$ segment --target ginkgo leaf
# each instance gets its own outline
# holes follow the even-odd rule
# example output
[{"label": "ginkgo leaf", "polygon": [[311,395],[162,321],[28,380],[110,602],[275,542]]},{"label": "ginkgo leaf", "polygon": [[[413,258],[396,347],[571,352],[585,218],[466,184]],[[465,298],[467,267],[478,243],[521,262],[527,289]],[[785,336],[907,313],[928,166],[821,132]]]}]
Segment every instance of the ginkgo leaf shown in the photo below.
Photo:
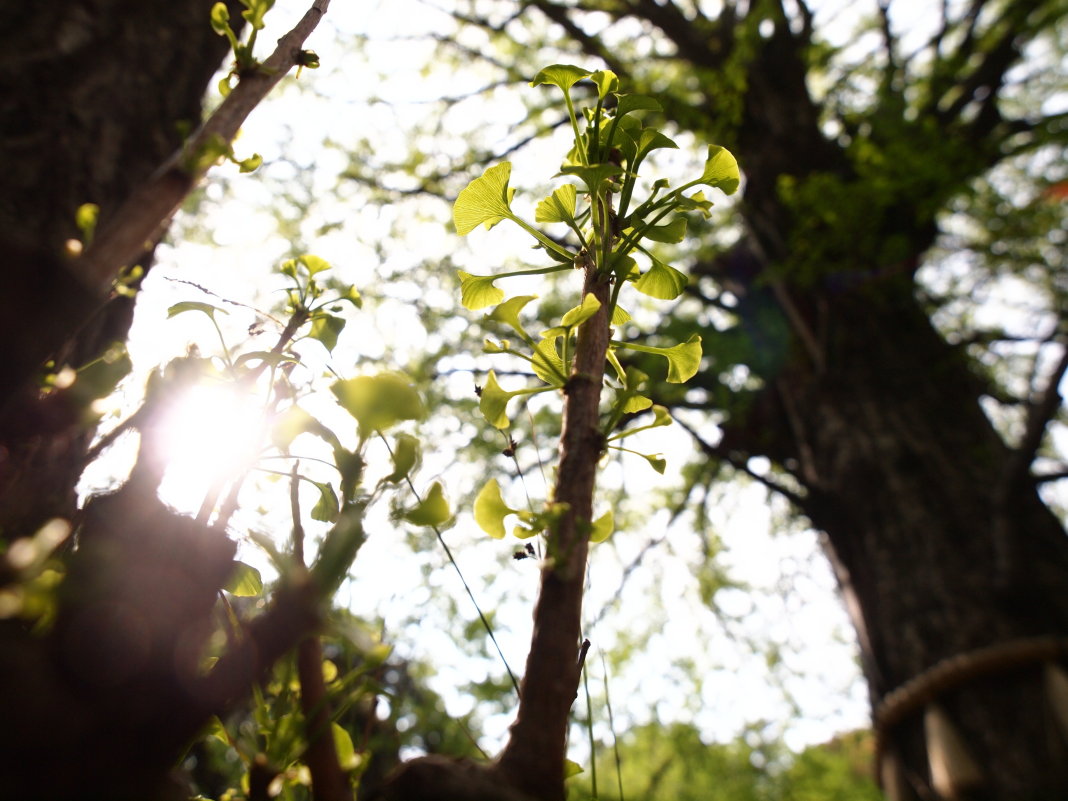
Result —
[{"label": "ginkgo leaf", "polygon": [[614,530],[614,515],[610,508],[606,513],[593,522],[589,539],[590,543],[599,543],[607,540]]},{"label": "ginkgo leaf", "polygon": [[535,210],[535,221],[540,223],[563,222],[574,222],[577,194],[577,188],[572,184],[566,184],[553,191],[551,195],[539,202]]},{"label": "ginkgo leaf", "polygon": [[578,176],[585,184],[590,195],[600,195],[602,187],[606,182],[610,182],[617,176],[623,173],[623,168],[617,165],[609,163],[590,165],[571,165],[561,168],[561,174]]},{"label": "ginkgo leaf", "polygon": [[643,237],[650,240],[665,243],[677,243],[682,241],[685,236],[687,225],[687,221],[685,217],[677,217],[669,223],[662,225],[654,225],[644,230]]},{"label": "ginkgo leaf", "polygon": [[688,283],[687,275],[654,258],[651,267],[634,283],[635,289],[648,296],[663,300],[671,300],[681,295]]},{"label": "ginkgo leaf", "polygon": [[700,191],[688,197],[680,197],[678,208],[683,211],[699,211],[705,219],[711,218],[711,209],[714,204],[705,198],[703,191]]},{"label": "ginkgo leaf", "polygon": [[700,335],[694,334],[686,342],[667,348],[663,348],[640,345],[635,343],[613,342],[613,345],[664,357],[668,362],[668,370],[667,381],[674,383],[683,383],[695,375],[700,366],[702,354]]},{"label": "ginkgo leaf", "polygon": [[644,410],[652,406],[652,400],[642,395],[631,395],[623,405],[622,412],[625,414],[633,414]]},{"label": "ginkgo leaf", "polygon": [[235,560],[234,565],[234,570],[223,589],[236,597],[250,597],[259,595],[263,590],[263,584],[260,572],[255,568],[243,562]]},{"label": "ginkgo leaf", "polygon": [[654,454],[650,455],[644,454],[637,454],[645,459],[656,472],[662,475],[664,474],[666,467],[666,460],[662,454]]},{"label": "ginkgo leaf", "polygon": [[502,497],[497,479],[493,478],[486,482],[476,497],[473,507],[473,516],[480,528],[495,539],[502,539],[505,535],[504,518],[517,511],[507,506]]},{"label": "ginkgo leaf", "polygon": [[425,414],[425,408],[419,394],[406,376],[393,372],[385,372],[372,376],[362,376],[333,383],[332,389],[339,402],[358,422],[361,436],[366,437],[375,431],[384,430],[403,420],[420,420]]},{"label": "ginkgo leaf", "polygon": [[733,194],[738,188],[740,184],[740,173],[737,161],[731,152],[721,146],[710,144],[702,178],[698,182],[720,189],[727,195]]},{"label": "ginkgo leaf", "polygon": [[486,383],[483,387],[479,401],[479,408],[486,420],[494,427],[500,429],[508,428],[510,424],[506,412],[507,403],[513,395],[504,391],[497,381],[494,370],[490,370],[487,377]]},{"label": "ginkgo leaf", "polygon": [[404,519],[416,525],[427,526],[439,526],[451,519],[451,512],[448,502],[445,497],[443,488],[440,482],[435,482],[428,491],[424,499],[413,508],[406,511],[403,515]]},{"label": "ginkgo leaf", "polygon": [[519,319],[519,312],[529,303],[537,298],[533,295],[525,295],[511,298],[501,303],[490,313],[486,315],[486,319],[505,323],[515,330],[525,340],[530,342],[532,338],[527,334]]},{"label": "ginkgo leaf", "polygon": [[631,321],[632,317],[625,309],[618,305],[613,308],[611,322],[611,326],[618,326],[623,325]]},{"label": "ginkgo leaf", "polygon": [[612,70],[598,70],[588,77],[597,85],[599,99],[603,100],[611,93],[618,89],[619,83],[617,75]]},{"label": "ginkgo leaf", "polygon": [[532,367],[535,373],[541,380],[554,387],[561,387],[566,381],[566,367],[557,350],[556,343],[558,337],[553,337],[540,340],[534,348]]},{"label": "ginkgo leaf", "polygon": [[492,305],[500,303],[504,298],[504,291],[494,286],[495,276],[479,276],[470,274],[464,271],[458,271],[461,283],[461,300],[464,307],[473,311]]},{"label": "ginkgo leaf", "polygon": [[566,91],[577,82],[591,76],[590,72],[575,66],[569,65],[556,64],[542,69],[529,84],[533,87],[544,84],[554,85]]},{"label": "ginkgo leaf", "polygon": [[355,749],[350,735],[339,723],[331,722],[331,728],[334,744],[334,748],[339,766],[345,771],[351,771],[359,766],[363,758]]},{"label": "ginkgo leaf", "polygon": [[418,464],[421,457],[421,448],[419,440],[410,434],[402,433],[396,436],[391,453],[391,460],[394,468],[392,473],[381,480],[386,483],[397,483],[408,477]]},{"label": "ginkgo leaf", "polygon": [[678,145],[672,140],[654,128],[644,128],[641,133],[638,142],[638,153],[643,157],[653,150],[662,148],[677,149]]},{"label": "ginkgo leaf", "polygon": [[203,313],[213,319],[216,312],[227,313],[225,309],[222,309],[211,304],[197,301],[184,301],[172,305],[168,309],[167,317],[171,318],[179,314],[191,311],[198,311]]},{"label": "ginkgo leaf", "polygon": [[652,111],[658,111],[662,110],[661,104],[653,98],[645,95],[635,94],[624,94],[619,97],[618,104],[616,110],[616,115],[620,117],[631,112],[647,110]]},{"label": "ginkgo leaf", "polygon": [[510,204],[511,196],[508,185],[512,163],[506,161],[487,169],[480,177],[475,179],[460,192],[453,206],[453,221],[458,234],[465,235],[480,225],[485,224],[488,229],[502,220],[511,216]]},{"label": "ginkgo leaf", "polygon": [[584,772],[582,766],[568,759],[565,762],[565,769],[564,778],[566,779]]},{"label": "ginkgo leaf", "polygon": [[318,256],[310,254],[304,254],[296,258],[300,264],[304,265],[310,275],[314,275],[320,272],[331,269],[331,264],[324,259]]},{"label": "ginkgo leaf", "polygon": [[311,511],[312,519],[324,522],[332,522],[336,520],[340,511],[339,502],[333,487],[328,482],[313,482],[312,483],[318,490],[321,495]]},{"label": "ginkgo leaf", "polygon": [[313,319],[309,333],[309,337],[322,343],[328,352],[332,352],[337,343],[339,335],[346,325],[346,320],[338,316],[324,313]]},{"label": "ginkgo leaf", "polygon": [[586,294],[583,298],[581,304],[571,309],[564,314],[561,320],[561,325],[565,327],[572,328],[576,327],[588,319],[594,316],[601,307],[600,301],[592,294]]}]

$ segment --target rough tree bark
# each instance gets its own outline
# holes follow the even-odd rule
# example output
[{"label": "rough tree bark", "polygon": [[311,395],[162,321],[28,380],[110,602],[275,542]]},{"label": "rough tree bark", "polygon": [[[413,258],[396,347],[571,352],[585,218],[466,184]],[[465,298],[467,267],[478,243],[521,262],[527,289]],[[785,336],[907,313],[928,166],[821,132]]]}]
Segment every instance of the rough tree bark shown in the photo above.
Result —
[{"label": "rough tree bark", "polygon": [[[681,11],[674,3],[605,3],[610,14],[643,18],[674,44],[674,57],[701,76],[700,101],[661,96],[670,116],[733,149],[747,179],[743,206],[746,234],[731,251],[694,269],[715,278],[737,297],[736,313],[758,360],[750,365],[765,386],[733,407],[719,444],[701,443],[711,458],[743,465],[753,456],[765,456],[796,478],[804,491],[789,495],[820,530],[856,628],[876,718],[883,780],[893,798],[1038,799],[1068,797],[1068,734],[1056,724],[1055,703],[1042,687],[1044,665],[1064,664],[1068,621],[1068,541],[1063,526],[1042,502],[1029,470],[1046,412],[1060,404],[1054,387],[1030,403],[1038,432],[1017,447],[1006,444],[980,408],[984,388],[961,348],[953,347],[935,330],[917,292],[915,272],[937,236],[936,216],[948,200],[1003,157],[1008,137],[1035,132],[1041,122],[1002,119],[997,96],[1025,38],[1064,13],[1036,0],[999,7],[984,38],[973,29],[956,47],[939,50],[925,103],[911,121],[888,25],[884,25],[886,74],[880,101],[863,118],[871,142],[924,152],[939,165],[894,192],[864,183],[845,146],[823,135],[819,109],[805,84],[813,16],[802,2],[792,18],[777,1],[752,11],[728,1],[717,19]],[[782,186],[825,178],[854,192],[842,197],[866,213],[820,217],[818,205],[789,203]],[[558,23],[574,25],[575,9],[541,0],[532,4]],[[969,755],[945,760],[947,720]],[[575,36],[578,47],[603,58],[606,50],[596,39]],[[641,65],[612,64],[638,82]],[[972,3],[971,26],[986,3]],[[990,646],[999,649],[999,659],[982,657]],[[709,373],[704,389],[719,390]]]}]

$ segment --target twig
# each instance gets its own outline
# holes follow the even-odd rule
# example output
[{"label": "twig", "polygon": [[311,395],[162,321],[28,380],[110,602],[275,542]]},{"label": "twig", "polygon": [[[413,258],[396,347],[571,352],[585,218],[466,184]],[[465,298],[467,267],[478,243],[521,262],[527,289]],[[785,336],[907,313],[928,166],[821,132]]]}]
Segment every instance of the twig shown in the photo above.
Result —
[{"label": "twig", "polygon": [[292,30],[279,39],[276,49],[255,71],[243,76],[238,84],[217,109],[179,151],[174,154],[141,186],[136,190],[108,223],[104,225],[82,256],[70,263],[69,270],[85,284],[102,295],[106,294],[118,273],[146,250],[146,245],[157,241],[171,218],[202,175],[190,165],[209,146],[221,140],[229,144],[250,113],[291,69],[298,64],[303,43],[315,28],[329,5],[330,0],[314,0],[312,6]]}]

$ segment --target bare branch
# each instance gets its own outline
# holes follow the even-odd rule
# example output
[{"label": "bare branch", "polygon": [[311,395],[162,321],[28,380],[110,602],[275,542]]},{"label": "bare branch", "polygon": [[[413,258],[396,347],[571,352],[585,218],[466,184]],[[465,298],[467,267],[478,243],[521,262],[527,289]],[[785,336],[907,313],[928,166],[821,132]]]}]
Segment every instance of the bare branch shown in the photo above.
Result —
[{"label": "bare branch", "polygon": [[300,63],[301,47],[325,13],[330,0],[314,0],[313,5],[295,27],[281,38],[275,51],[252,73],[242,76],[238,84],[219,107],[181,149],[165,162],[148,181],[136,190],[111,220],[104,225],[84,254],[68,265],[68,269],[84,283],[102,295],[107,293],[119,272],[159,239],[171,217],[194,187],[202,174],[191,171],[190,163],[209,146],[219,141],[230,143],[250,113],[291,69]]}]

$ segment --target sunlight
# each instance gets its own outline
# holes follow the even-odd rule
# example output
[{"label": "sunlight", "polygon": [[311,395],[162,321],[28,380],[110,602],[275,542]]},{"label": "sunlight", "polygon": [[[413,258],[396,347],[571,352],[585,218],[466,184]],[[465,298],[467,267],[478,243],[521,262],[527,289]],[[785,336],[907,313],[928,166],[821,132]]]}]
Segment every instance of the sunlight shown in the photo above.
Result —
[{"label": "sunlight", "polygon": [[171,406],[163,425],[160,440],[161,455],[167,467],[159,492],[162,500],[181,511],[196,512],[207,494],[216,483],[235,477],[250,465],[260,448],[263,425],[263,411],[254,395],[242,394],[231,385],[200,384],[190,388]]}]

